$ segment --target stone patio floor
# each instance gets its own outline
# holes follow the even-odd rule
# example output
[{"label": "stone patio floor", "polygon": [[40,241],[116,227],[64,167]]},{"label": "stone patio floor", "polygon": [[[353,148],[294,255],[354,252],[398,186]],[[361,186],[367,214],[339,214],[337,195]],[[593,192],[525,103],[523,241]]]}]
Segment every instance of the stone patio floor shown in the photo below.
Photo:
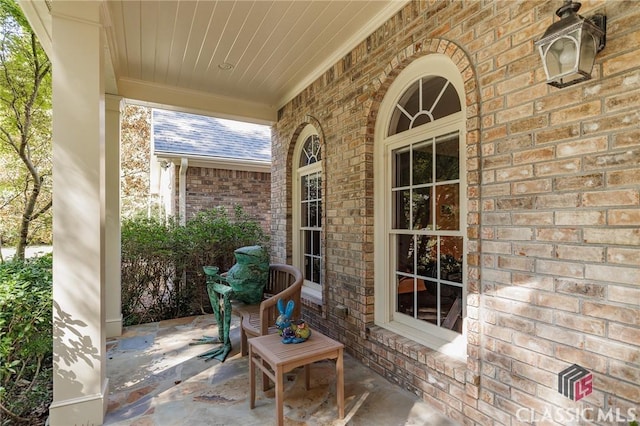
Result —
[{"label": "stone patio floor", "polygon": [[[239,352],[239,318],[233,317],[231,335],[233,350],[224,362],[203,360],[197,356],[217,346],[213,345],[190,345],[194,339],[217,335],[217,328],[213,315],[203,315],[134,326],[125,328],[122,337],[107,340],[107,376],[110,380],[109,406],[104,424],[113,426],[226,425],[275,425],[275,404],[273,388],[263,394],[259,377],[255,409],[249,409],[248,357],[242,357]],[[449,419],[411,393],[392,384],[345,353],[345,418],[338,421],[335,397],[335,364],[330,361],[317,362],[311,366],[311,389],[304,391],[304,370],[300,368],[287,374],[285,378],[284,422],[286,426],[320,425],[384,425],[454,426],[458,424]]]}]

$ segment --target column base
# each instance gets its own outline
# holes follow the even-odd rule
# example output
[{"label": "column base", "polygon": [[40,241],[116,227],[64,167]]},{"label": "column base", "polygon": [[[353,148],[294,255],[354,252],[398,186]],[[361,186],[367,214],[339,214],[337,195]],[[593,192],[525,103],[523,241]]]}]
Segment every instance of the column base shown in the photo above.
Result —
[{"label": "column base", "polygon": [[49,417],[47,423],[50,426],[67,426],[71,425],[80,426],[97,426],[103,424],[108,404],[109,379],[106,379],[101,393],[87,396],[60,401],[55,401],[50,405],[49,412]]},{"label": "column base", "polygon": [[120,318],[114,319],[107,319],[106,322],[105,333],[106,331],[106,338],[117,337],[122,335],[122,315]]}]

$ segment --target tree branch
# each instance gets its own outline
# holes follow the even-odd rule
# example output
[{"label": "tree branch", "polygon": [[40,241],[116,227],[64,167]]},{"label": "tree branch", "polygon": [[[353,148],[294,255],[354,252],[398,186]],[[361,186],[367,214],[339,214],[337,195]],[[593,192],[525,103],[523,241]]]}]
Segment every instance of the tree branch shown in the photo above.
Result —
[{"label": "tree branch", "polygon": [[24,418],[17,415],[12,412],[8,409],[0,402],[0,409],[8,415],[13,419],[19,422],[29,422],[30,420],[31,419]]}]

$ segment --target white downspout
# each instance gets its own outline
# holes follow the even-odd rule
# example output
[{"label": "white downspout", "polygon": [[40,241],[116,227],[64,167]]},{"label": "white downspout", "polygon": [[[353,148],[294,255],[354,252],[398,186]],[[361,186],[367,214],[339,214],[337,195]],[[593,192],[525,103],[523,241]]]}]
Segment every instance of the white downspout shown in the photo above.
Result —
[{"label": "white downspout", "polygon": [[182,226],[186,225],[186,175],[188,167],[188,158],[181,158],[180,168],[179,173],[179,222]]}]

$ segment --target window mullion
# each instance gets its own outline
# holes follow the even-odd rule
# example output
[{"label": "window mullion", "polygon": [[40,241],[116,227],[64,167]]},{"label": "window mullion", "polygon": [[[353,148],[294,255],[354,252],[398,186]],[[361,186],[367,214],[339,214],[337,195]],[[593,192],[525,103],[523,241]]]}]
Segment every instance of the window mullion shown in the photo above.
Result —
[{"label": "window mullion", "polygon": [[448,80],[444,85],[440,92],[436,98],[429,112],[433,112],[440,100],[444,94],[447,88],[450,83]]}]

